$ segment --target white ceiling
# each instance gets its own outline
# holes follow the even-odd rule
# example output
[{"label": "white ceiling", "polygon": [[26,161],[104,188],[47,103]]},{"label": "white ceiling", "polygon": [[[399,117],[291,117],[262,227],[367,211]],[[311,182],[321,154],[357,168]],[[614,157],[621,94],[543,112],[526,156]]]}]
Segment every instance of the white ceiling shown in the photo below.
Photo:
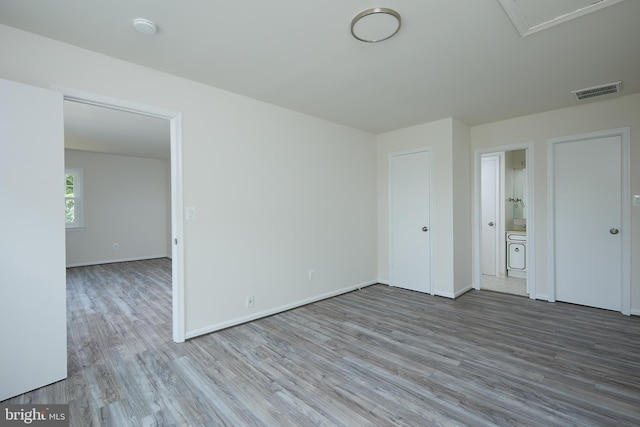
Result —
[{"label": "white ceiling", "polygon": [[170,125],[168,120],[154,117],[147,116],[75,102],[65,101],[64,106],[65,130],[65,148],[103,153],[162,159],[170,159]]},{"label": "white ceiling", "polygon": [[[254,0],[232,1],[200,0],[121,0],[99,1],[73,0],[0,0],[0,23],[42,35],[321,118],[374,133],[378,133],[448,117],[456,117],[471,126],[577,104],[571,90],[623,80],[622,95],[640,92],[640,0],[626,0],[522,38],[498,0],[388,0],[384,2],[331,0],[316,2],[293,0]],[[393,8],[402,15],[402,28],[394,38],[377,44],[357,42],[350,34],[350,20],[364,9],[380,6]],[[131,24],[137,16],[155,21],[159,30],[156,36],[144,36],[134,31]],[[554,4],[567,2],[544,1],[534,9],[539,19],[547,19]],[[524,10],[537,3],[516,0]],[[584,0],[571,0],[572,4],[582,5]]]}]

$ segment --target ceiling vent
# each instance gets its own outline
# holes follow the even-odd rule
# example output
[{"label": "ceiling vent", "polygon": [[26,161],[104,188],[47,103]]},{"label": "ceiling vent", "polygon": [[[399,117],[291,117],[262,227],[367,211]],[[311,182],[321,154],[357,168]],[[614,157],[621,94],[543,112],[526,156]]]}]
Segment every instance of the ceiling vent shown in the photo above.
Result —
[{"label": "ceiling vent", "polygon": [[615,82],[593,87],[572,91],[578,101],[600,96],[617,93],[621,92],[621,81],[617,81],[619,82]]}]

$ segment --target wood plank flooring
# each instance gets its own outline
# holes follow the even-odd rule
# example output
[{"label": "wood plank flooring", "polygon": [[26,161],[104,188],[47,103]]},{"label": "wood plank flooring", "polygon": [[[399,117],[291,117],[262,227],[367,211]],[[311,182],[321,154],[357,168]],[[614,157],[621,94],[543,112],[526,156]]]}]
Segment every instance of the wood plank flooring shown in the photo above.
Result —
[{"label": "wood plank flooring", "polygon": [[8,403],[70,403],[71,426],[482,426],[505,425],[540,426],[640,426],[640,318],[568,304],[540,302],[521,297],[485,291],[471,291],[454,301],[381,285],[377,285],[178,344],[171,342],[170,260],[162,259],[68,269],[68,317],[69,379],[11,399]]}]

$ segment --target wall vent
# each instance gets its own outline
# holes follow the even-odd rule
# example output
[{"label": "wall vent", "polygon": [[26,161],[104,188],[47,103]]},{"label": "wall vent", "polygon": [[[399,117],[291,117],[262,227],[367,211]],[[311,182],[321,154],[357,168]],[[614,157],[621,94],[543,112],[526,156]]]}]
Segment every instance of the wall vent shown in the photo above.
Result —
[{"label": "wall vent", "polygon": [[604,95],[619,93],[621,90],[621,81],[617,81],[619,82],[615,82],[602,85],[573,91],[572,92],[578,101]]}]

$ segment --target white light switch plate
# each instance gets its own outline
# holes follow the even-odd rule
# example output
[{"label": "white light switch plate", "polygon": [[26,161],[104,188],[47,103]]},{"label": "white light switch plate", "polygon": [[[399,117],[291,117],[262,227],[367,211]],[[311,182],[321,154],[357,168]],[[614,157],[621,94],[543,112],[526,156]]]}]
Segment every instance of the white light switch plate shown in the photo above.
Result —
[{"label": "white light switch plate", "polygon": [[186,220],[190,221],[195,220],[196,216],[196,208],[194,207],[186,207]]},{"label": "white light switch plate", "polygon": [[634,206],[639,207],[640,207],[640,195],[634,195]]}]

